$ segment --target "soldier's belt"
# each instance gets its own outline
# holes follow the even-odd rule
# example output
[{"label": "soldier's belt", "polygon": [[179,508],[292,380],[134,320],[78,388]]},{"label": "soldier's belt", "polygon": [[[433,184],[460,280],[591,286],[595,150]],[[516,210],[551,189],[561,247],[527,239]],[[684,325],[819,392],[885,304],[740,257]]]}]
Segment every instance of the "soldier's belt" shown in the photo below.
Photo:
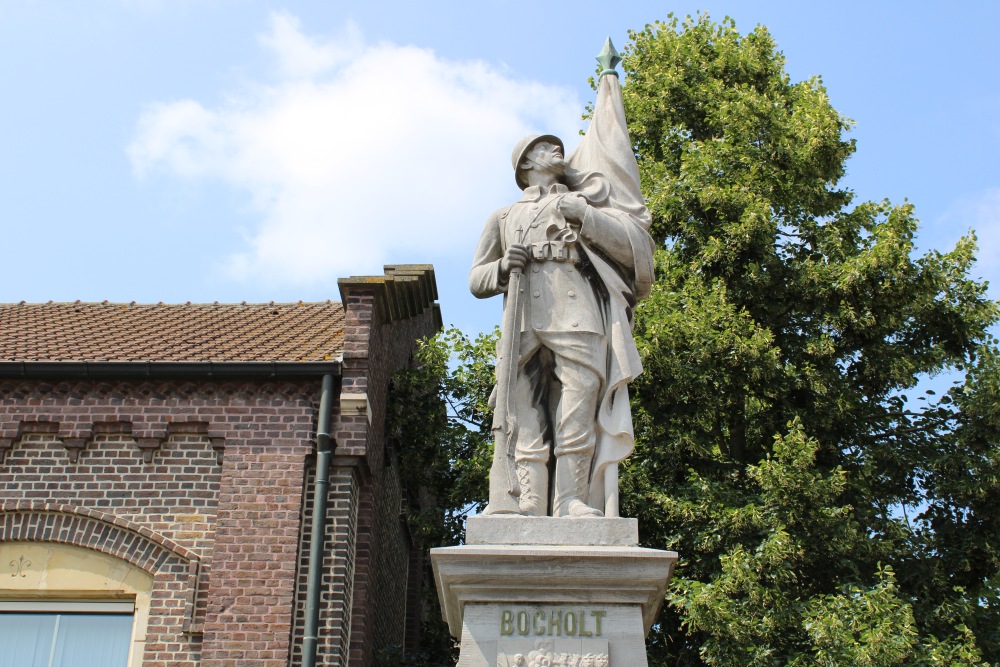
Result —
[{"label": "soldier's belt", "polygon": [[579,260],[579,255],[573,243],[568,243],[561,241],[545,241],[530,244],[529,249],[531,260],[538,261],[575,262]]}]

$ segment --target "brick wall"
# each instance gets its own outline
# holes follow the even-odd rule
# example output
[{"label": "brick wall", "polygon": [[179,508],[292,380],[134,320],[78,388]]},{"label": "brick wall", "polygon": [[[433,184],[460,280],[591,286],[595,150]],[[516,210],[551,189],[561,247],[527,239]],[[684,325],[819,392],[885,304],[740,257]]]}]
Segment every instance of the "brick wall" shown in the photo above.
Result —
[{"label": "brick wall", "polygon": [[185,642],[184,647],[176,644],[189,636],[189,623],[193,613],[193,592],[197,585],[196,555],[170,541],[151,534],[145,529],[113,515],[81,508],[75,505],[38,501],[0,501],[0,541],[53,542],[96,549],[156,575],[150,602],[150,619],[146,629],[145,665],[192,667],[198,664],[201,649],[196,642]]},{"label": "brick wall", "polygon": [[[357,495],[360,484],[355,478],[358,473],[355,466],[342,467],[334,465],[330,472],[324,558],[321,581],[320,610],[316,664],[321,667],[348,666],[353,589],[355,540],[357,521]],[[302,663],[301,651],[304,632],[306,593],[315,475],[315,460],[312,459],[307,471],[305,492],[306,500],[303,517],[298,580],[293,647],[291,667],[299,667]]]},{"label": "brick wall", "polygon": [[295,569],[299,543],[299,529],[305,456],[310,450],[308,439],[248,439],[226,454],[221,485],[213,560],[216,565],[210,581],[202,663],[205,667],[256,665],[260,667],[282,667],[288,663],[295,588]]},{"label": "brick wall", "polygon": [[357,511],[357,541],[354,551],[354,586],[349,665],[365,666],[378,664],[380,651],[403,645],[406,636],[405,611],[407,603],[410,541],[400,517],[401,490],[395,466],[388,465],[385,422],[389,385],[392,374],[410,363],[415,340],[435,333],[440,325],[437,309],[429,308],[404,319],[395,318],[384,308],[377,308],[378,287],[363,283],[348,285],[340,281],[346,313],[342,388],[344,392],[367,392],[370,413],[365,417],[341,416],[337,423],[335,452],[341,460],[357,459],[359,468],[367,473],[355,476],[359,484]]},{"label": "brick wall", "polygon": [[0,441],[8,445],[0,485],[0,540],[58,541],[96,549],[130,560],[155,576],[145,664],[164,667],[179,665],[286,665],[288,660],[305,461],[313,446],[319,383],[161,383],[39,382],[0,382]]}]

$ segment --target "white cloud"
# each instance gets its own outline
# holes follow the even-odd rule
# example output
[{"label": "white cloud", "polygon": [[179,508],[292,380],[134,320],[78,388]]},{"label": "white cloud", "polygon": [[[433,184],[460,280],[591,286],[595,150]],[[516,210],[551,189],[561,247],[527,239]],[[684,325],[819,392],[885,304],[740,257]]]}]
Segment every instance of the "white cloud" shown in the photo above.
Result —
[{"label": "white cloud", "polygon": [[530,131],[553,131],[573,141],[583,104],[572,91],[517,79],[488,63],[446,61],[428,49],[384,43],[370,44],[349,24],[339,36],[324,38],[306,36],[293,15],[272,14],[268,31],[259,41],[274,57],[280,76],[277,82],[254,84],[214,109],[192,99],[150,105],[142,115],[128,153],[137,175],[149,177],[163,172],[186,179],[218,179],[244,192],[260,220],[243,249],[225,259],[226,268],[235,279],[306,284],[348,274],[377,272],[384,262],[428,261],[462,248],[469,255],[490,208],[511,199],[514,191],[508,155],[516,139]]},{"label": "white cloud", "polygon": [[279,12],[271,15],[271,24],[269,32],[258,37],[260,44],[272,53],[278,63],[283,75],[290,78],[309,78],[321,75],[337,66],[347,64],[364,49],[364,42],[360,31],[354,23],[347,24],[342,34],[336,38],[323,42],[311,39],[303,35],[299,18],[286,12]]}]

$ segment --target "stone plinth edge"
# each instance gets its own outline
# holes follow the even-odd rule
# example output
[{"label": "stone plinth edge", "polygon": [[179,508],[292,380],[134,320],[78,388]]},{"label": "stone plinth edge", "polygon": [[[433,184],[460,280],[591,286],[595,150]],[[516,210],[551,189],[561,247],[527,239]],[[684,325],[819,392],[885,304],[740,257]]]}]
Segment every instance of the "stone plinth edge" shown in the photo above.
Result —
[{"label": "stone plinth edge", "polygon": [[634,518],[606,518],[532,517],[505,515],[478,516],[468,517],[466,528],[466,545],[541,545],[564,546],[628,546],[633,547],[638,545],[638,521]]},{"label": "stone plinth edge", "polygon": [[464,608],[467,603],[487,603],[637,605],[641,607],[644,633],[648,632],[663,601],[669,579],[677,559],[677,553],[636,547],[601,546],[499,545],[464,545],[430,550],[442,613],[452,634],[458,637],[462,635]]}]

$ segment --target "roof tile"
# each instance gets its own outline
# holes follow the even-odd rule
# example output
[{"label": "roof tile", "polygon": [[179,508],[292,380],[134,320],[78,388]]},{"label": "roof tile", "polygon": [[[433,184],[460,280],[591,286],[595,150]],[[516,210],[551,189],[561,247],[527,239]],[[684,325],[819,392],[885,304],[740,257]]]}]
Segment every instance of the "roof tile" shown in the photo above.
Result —
[{"label": "roof tile", "polygon": [[344,310],[339,302],[245,304],[186,304],[86,303],[77,301],[73,303],[28,303],[0,304],[0,361],[86,361],[243,362],[254,361],[297,362],[328,361],[339,356],[343,349]]}]

